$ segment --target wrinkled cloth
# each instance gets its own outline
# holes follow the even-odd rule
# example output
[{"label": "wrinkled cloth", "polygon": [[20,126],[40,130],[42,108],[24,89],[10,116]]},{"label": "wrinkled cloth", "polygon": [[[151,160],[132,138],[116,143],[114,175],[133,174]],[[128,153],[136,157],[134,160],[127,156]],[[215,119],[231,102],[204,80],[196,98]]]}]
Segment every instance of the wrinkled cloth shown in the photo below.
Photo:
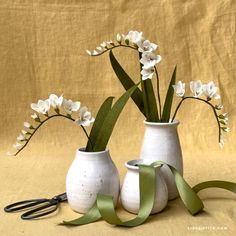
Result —
[{"label": "wrinkled cloth", "polygon": [[[94,49],[105,40],[114,40],[117,33],[126,33],[130,30],[142,31],[146,38],[159,45],[158,52],[163,58],[158,68],[163,103],[169,81],[174,68],[177,63],[177,79],[186,82],[186,91],[191,92],[187,84],[192,80],[201,80],[206,83],[212,80],[220,89],[221,101],[229,114],[231,133],[225,136],[225,147],[221,151],[217,139],[217,125],[211,109],[202,103],[194,101],[186,101],[176,117],[181,121],[178,129],[184,158],[184,177],[192,186],[203,181],[218,179],[236,182],[236,151],[235,114],[236,90],[235,81],[236,43],[235,30],[236,2],[232,0],[200,1],[166,0],[126,1],[122,0],[78,1],[51,0],[47,1],[23,1],[1,1],[0,6],[0,118],[0,166],[1,192],[0,209],[10,203],[30,198],[51,197],[65,191],[65,179],[67,171],[74,157],[76,149],[85,146],[86,138],[81,129],[70,121],[57,118],[44,125],[32,139],[28,147],[15,158],[4,155],[11,147],[23,126],[23,121],[30,121],[31,110],[29,105],[39,99],[46,99],[52,93],[74,100],[79,100],[82,106],[86,105],[95,115],[102,102],[109,96],[119,97],[124,91],[111,67],[108,54],[97,57],[89,57],[85,51]],[[20,214],[7,214],[0,210],[0,235],[8,236],[23,235],[108,235],[182,235],[236,235],[236,198],[234,194],[222,190],[210,189],[199,193],[205,204],[205,212],[193,218],[185,209],[179,199],[169,202],[168,207],[161,213],[151,217],[149,221],[140,227],[129,229],[113,227],[102,221],[81,227],[69,228],[55,225],[63,220],[70,220],[79,216],[69,208],[68,204],[63,203],[59,211],[43,220],[29,221],[20,220]],[[133,102],[129,101],[117,123],[108,146],[114,162],[118,168],[122,182],[126,172],[124,164],[127,160],[138,159],[144,132],[143,117]],[[114,54],[131,77],[138,82],[139,78],[138,55],[131,50],[123,48],[114,50]],[[120,216],[133,217],[128,213],[123,211],[119,208]],[[180,99],[175,97],[174,108]]]}]

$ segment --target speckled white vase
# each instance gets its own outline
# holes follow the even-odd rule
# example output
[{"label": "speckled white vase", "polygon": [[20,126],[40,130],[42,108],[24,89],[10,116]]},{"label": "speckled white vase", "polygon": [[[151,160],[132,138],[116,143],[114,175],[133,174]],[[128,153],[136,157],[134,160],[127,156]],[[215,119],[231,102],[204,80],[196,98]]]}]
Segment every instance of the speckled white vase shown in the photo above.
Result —
[{"label": "speckled white vase", "polygon": [[[160,123],[148,122],[144,121],[145,126],[146,128],[140,156],[141,159],[150,159],[154,161],[160,160],[165,162],[173,166],[183,175],[183,166],[182,153],[179,139],[177,129],[178,124],[179,126],[179,121],[175,120],[174,122],[170,123]],[[167,166],[162,166],[161,171],[167,184],[168,192],[168,199],[170,200],[174,199],[179,196],[173,176],[171,172]]]},{"label": "speckled white vase", "polygon": [[66,179],[66,190],[69,206],[75,211],[81,213],[85,213],[92,208],[96,200],[97,194],[99,193],[113,196],[114,204],[116,205],[118,200],[119,194],[119,188],[120,188],[118,171],[111,158],[108,150],[99,152],[88,152],[82,151],[85,149],[79,149],[76,153],[75,159],[69,169]]},{"label": "speckled white vase", "polygon": [[[121,197],[121,202],[124,208],[128,211],[136,214],[139,212],[140,204],[140,196],[139,179],[139,175],[138,166],[134,166],[137,164],[146,163],[144,164],[149,164],[153,162],[152,160],[142,160],[138,159],[140,160],[133,160],[129,161],[125,164],[128,169],[127,173],[125,177],[124,182],[122,186],[120,195]],[[155,199],[153,207],[151,214],[157,213],[161,211],[166,207],[168,200],[168,192],[166,184],[160,170],[163,167],[161,167],[156,168],[156,190]]]}]

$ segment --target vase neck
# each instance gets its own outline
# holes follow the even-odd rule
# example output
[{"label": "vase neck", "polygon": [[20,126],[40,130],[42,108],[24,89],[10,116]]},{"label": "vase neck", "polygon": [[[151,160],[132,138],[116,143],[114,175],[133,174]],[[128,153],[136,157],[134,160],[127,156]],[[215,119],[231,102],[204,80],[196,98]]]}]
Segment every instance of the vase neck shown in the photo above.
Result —
[{"label": "vase neck", "polygon": [[76,158],[79,159],[96,160],[106,159],[110,158],[109,150],[107,150],[99,152],[85,152],[83,148],[79,149],[78,149],[76,153]]},{"label": "vase neck", "polygon": [[158,130],[156,131],[163,130],[165,132],[173,131],[177,130],[178,124],[179,126],[179,122],[177,121],[172,122],[174,123],[166,123],[152,122],[148,122],[144,121],[144,123],[147,131],[148,130],[154,130],[152,131]]}]

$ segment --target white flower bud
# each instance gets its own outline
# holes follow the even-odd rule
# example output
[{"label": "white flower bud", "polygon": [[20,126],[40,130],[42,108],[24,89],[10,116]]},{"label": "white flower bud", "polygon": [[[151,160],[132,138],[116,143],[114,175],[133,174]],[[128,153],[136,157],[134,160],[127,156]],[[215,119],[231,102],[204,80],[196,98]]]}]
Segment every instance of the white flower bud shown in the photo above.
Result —
[{"label": "white flower bud", "polygon": [[220,128],[225,132],[230,132],[230,128],[226,127],[225,127]]},{"label": "white flower bud", "polygon": [[116,37],[117,42],[120,43],[121,43],[122,38],[120,34],[118,33]]},{"label": "white flower bud", "polygon": [[14,148],[18,150],[22,149],[23,145],[19,143],[17,143],[13,145]]},{"label": "white flower bud", "polygon": [[99,46],[97,47],[96,48],[96,49],[102,52],[105,50],[101,47]]},{"label": "white flower bud", "polygon": [[86,51],[88,55],[89,53],[90,57],[92,55],[91,51],[87,50]]},{"label": "white flower bud", "polygon": [[28,133],[28,132],[24,130],[21,131],[23,135],[29,134]]},{"label": "white flower bud", "polygon": [[106,41],[106,44],[109,45],[114,46],[115,45],[113,41],[109,40],[111,41]]},{"label": "white flower bud", "polygon": [[26,140],[26,139],[21,133],[17,138],[17,140],[22,141]]},{"label": "white flower bud", "polygon": [[93,50],[91,54],[92,55],[98,55],[99,53],[95,50]]},{"label": "white flower bud", "polygon": [[24,122],[24,127],[29,128],[31,128],[32,127],[30,123],[26,122]]},{"label": "white flower bud", "polygon": [[224,138],[222,134],[220,138],[220,143],[219,144],[222,149],[224,145]]},{"label": "white flower bud", "polygon": [[215,105],[215,109],[218,110],[219,110],[223,109],[223,105],[221,104],[217,105]]},{"label": "white flower bud", "polygon": [[38,116],[35,112],[32,116],[31,114],[31,118],[35,120],[36,118],[37,120]]},{"label": "white flower bud", "polygon": [[103,42],[100,44],[102,46],[100,47],[107,48],[107,46],[106,42]]}]

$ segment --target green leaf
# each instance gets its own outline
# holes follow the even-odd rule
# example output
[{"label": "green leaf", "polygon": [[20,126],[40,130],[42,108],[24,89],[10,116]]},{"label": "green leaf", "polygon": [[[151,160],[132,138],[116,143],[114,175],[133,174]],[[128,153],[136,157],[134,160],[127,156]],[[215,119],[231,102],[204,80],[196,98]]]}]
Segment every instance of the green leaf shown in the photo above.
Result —
[{"label": "green leaf", "polygon": [[171,113],[171,109],[173,100],[174,90],[172,86],[173,85],[176,83],[176,74],[177,66],[176,64],[174,71],[172,75],[171,81],[170,81],[164,104],[163,111],[161,119],[162,122],[169,122],[170,117]]},{"label": "green leaf", "polygon": [[[100,108],[96,116],[96,117],[95,121],[93,125],[89,136],[93,146],[94,146],[95,142],[96,142],[96,138],[97,138],[100,132],[100,130],[103,124],[106,117],[109,113],[111,109],[112,105],[112,104],[114,97],[108,97],[103,103]],[[87,142],[86,151],[89,152],[93,151],[92,147],[90,142],[89,141]]]},{"label": "green leaf", "polygon": [[137,89],[138,85],[139,84],[137,84],[124,93],[117,101],[113,106],[106,117],[103,123],[95,143],[94,147],[93,147],[95,152],[98,151],[102,151],[106,149],[107,144],[109,140],[115,125],[118,119],[120,114],[122,111],[128,100],[136,89]]},{"label": "green leaf", "polygon": [[[112,51],[110,51],[109,55],[111,64],[113,69],[122,85],[125,89],[126,91],[135,85],[135,84],[133,81],[121,66],[117,60],[116,59]],[[145,113],[143,99],[141,90],[138,87],[134,92],[131,97],[139,109],[143,114],[145,117]]]}]

